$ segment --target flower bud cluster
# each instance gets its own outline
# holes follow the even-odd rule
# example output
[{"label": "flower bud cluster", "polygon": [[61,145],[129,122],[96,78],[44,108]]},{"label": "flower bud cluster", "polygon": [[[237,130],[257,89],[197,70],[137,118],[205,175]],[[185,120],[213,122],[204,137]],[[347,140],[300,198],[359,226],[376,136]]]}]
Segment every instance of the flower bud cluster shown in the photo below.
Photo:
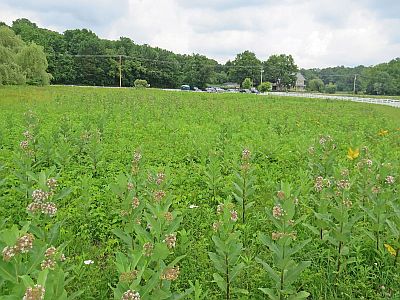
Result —
[{"label": "flower bud cluster", "polygon": [[235,222],[238,220],[238,214],[236,210],[231,210],[230,213],[231,216],[230,219]]},{"label": "flower bud cluster", "polygon": [[349,180],[343,179],[339,180],[336,184],[336,185],[338,188],[343,190],[346,189],[346,190],[350,188],[350,184]]},{"label": "flower bud cluster", "polygon": [[32,196],[33,202],[27,206],[27,211],[34,214],[39,212],[46,215],[51,216],[51,217],[55,215],[57,211],[57,207],[55,203],[47,201],[49,198],[54,195],[54,192],[57,186],[57,181],[53,178],[49,178],[46,182],[47,187],[51,190],[47,192],[40,189],[37,189],[32,192]]},{"label": "flower bud cluster", "polygon": [[175,248],[176,244],[176,234],[174,233],[171,234],[167,234],[165,235],[165,239],[162,241],[166,243],[166,244],[169,249]]},{"label": "flower bud cluster", "polygon": [[331,136],[329,135],[325,136],[320,136],[319,143],[320,145],[325,146],[328,142],[330,142],[328,143],[333,142],[333,140]]},{"label": "flower bud cluster", "polygon": [[53,191],[57,188],[58,184],[56,179],[54,178],[49,178],[46,182],[47,187],[52,191]]},{"label": "flower bud cluster", "polygon": [[139,207],[140,203],[139,199],[136,197],[135,196],[132,200],[132,208],[135,209]]},{"label": "flower bud cluster", "polygon": [[242,171],[246,172],[250,170],[251,165],[250,164],[250,158],[251,154],[250,150],[245,148],[242,152],[242,163],[240,167]]},{"label": "flower bud cluster", "polygon": [[33,248],[33,242],[35,238],[32,234],[28,233],[19,238],[14,246],[7,246],[2,250],[3,260],[7,262],[11,260],[15,255],[22,253],[26,253]]},{"label": "flower bud cluster", "polygon": [[251,153],[249,149],[245,148],[242,152],[242,160],[244,161],[248,161],[250,158]]},{"label": "flower bud cluster", "polygon": [[132,174],[137,174],[139,171],[139,163],[142,157],[141,153],[137,151],[136,151],[133,156],[131,163],[131,170]]},{"label": "flower bud cluster", "polygon": [[165,191],[161,190],[157,190],[159,191],[155,191],[154,194],[154,198],[156,202],[160,202],[166,195]]},{"label": "flower bud cluster", "polygon": [[[57,250],[54,246],[50,246],[45,252],[45,257],[41,264],[41,266],[42,270],[47,269],[54,270],[55,266],[56,267],[57,254]],[[65,255],[63,254],[61,254],[59,258],[59,261],[64,261],[65,259]]]},{"label": "flower bud cluster", "polygon": [[394,184],[395,180],[395,178],[393,176],[389,175],[387,177],[386,175],[385,182],[389,185],[390,185]]},{"label": "flower bud cluster", "polygon": [[40,300],[44,299],[45,293],[45,288],[42,286],[37,284],[33,287],[28,287],[22,299],[23,300]]},{"label": "flower bud cluster", "polygon": [[160,172],[160,173],[157,174],[156,179],[156,183],[157,185],[161,185],[165,180],[165,174]]},{"label": "flower bud cluster", "polygon": [[143,252],[144,256],[149,257],[153,254],[154,245],[150,242],[146,242],[143,246]]},{"label": "flower bud cluster", "polygon": [[221,203],[219,205],[218,203],[217,210],[217,214],[219,215],[223,213],[224,209],[224,205],[225,204]]},{"label": "flower bud cluster", "polygon": [[173,214],[170,212],[168,211],[164,213],[164,217],[167,222],[171,222],[173,219]]},{"label": "flower bud cluster", "polygon": [[281,200],[285,199],[285,195],[286,196],[284,192],[282,191],[278,191],[277,193],[277,197]]},{"label": "flower bud cluster", "polygon": [[173,268],[166,268],[163,272],[160,277],[160,279],[165,280],[172,281],[177,280],[178,277],[180,272],[178,265],[177,267]]},{"label": "flower bud cluster", "polygon": [[124,293],[121,299],[122,300],[140,300],[141,298],[139,293],[133,290],[134,291],[130,290],[129,290],[125,292]]},{"label": "flower bud cluster", "polygon": [[284,237],[289,237],[293,239],[294,241],[297,237],[297,233],[295,232],[286,233],[280,232],[273,232],[272,235],[272,240],[278,240]]},{"label": "flower bud cluster", "polygon": [[29,130],[27,130],[23,132],[23,134],[25,138],[26,139],[20,142],[20,147],[27,155],[32,156],[33,156],[34,152],[31,146],[34,142],[34,138],[32,134]]},{"label": "flower bud cluster", "polygon": [[284,216],[285,213],[282,207],[278,204],[273,207],[272,212],[274,218],[279,219],[283,216]]},{"label": "flower bud cluster", "polygon": [[222,226],[222,222],[220,221],[216,221],[218,222],[214,222],[212,226],[212,227],[214,231],[218,231],[221,226]]},{"label": "flower bud cluster", "polygon": [[134,271],[126,272],[121,273],[121,274],[119,278],[120,281],[126,283],[130,283],[134,280],[137,279],[137,276],[139,272],[138,270],[132,270]]},{"label": "flower bud cluster", "polygon": [[314,183],[314,187],[317,192],[321,192],[325,187],[328,188],[331,186],[331,181],[329,179],[325,179],[321,176],[317,176]]},{"label": "flower bud cluster", "polygon": [[350,208],[352,207],[352,201],[348,199],[344,199],[343,202],[342,202],[345,207]]}]

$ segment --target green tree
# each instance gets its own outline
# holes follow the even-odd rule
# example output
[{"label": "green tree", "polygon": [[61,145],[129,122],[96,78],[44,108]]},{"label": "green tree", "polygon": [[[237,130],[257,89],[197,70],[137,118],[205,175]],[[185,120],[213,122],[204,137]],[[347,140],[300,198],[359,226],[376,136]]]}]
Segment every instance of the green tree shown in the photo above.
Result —
[{"label": "green tree", "polygon": [[195,54],[188,57],[185,64],[183,68],[184,72],[183,82],[191,86],[195,86],[201,88],[205,88],[207,83],[211,81],[211,78],[213,74],[214,68],[217,62],[211,60],[204,56],[197,54]]},{"label": "green tree", "polygon": [[310,91],[323,92],[324,90],[324,83],[321,79],[317,78],[319,79],[313,79],[308,82],[307,89]]},{"label": "green tree", "polygon": [[333,94],[336,93],[337,88],[336,85],[331,82],[329,84],[325,85],[325,93]]},{"label": "green tree", "polygon": [[48,66],[46,57],[41,46],[36,45],[35,43],[31,43],[31,44],[25,47],[17,54],[16,59],[17,63],[22,69],[26,76],[26,83],[34,85],[48,85],[50,82],[51,75],[46,72],[47,66]]},{"label": "green tree", "polygon": [[21,67],[17,64],[16,60],[16,56],[19,50],[24,47],[24,43],[19,37],[15,35],[13,31],[7,27],[1,25],[0,30],[0,85],[12,85],[25,84],[25,76]]},{"label": "green tree", "polygon": [[226,64],[230,66],[229,67],[228,75],[230,81],[238,83],[242,83],[246,78],[250,78],[255,84],[259,84],[259,80],[261,67],[261,62],[254,53],[246,50],[243,53],[237,54],[235,60]]},{"label": "green tree", "polygon": [[272,87],[272,84],[269,82],[265,82],[261,83],[258,87],[258,90],[262,93],[266,92],[271,91]]},{"label": "green tree", "polygon": [[242,88],[246,89],[250,89],[253,85],[253,83],[251,79],[249,78],[245,78],[241,85],[242,87]]},{"label": "green tree", "polygon": [[25,45],[25,44],[22,39],[15,34],[11,29],[5,26],[1,26],[0,29],[0,46],[2,46],[10,50],[15,53],[16,53],[22,49]]},{"label": "green tree", "polygon": [[370,68],[366,69],[361,75],[362,81],[362,85],[365,90],[367,94],[382,95],[400,95],[400,59],[398,58],[386,63],[380,64]]},{"label": "green tree", "polygon": [[263,63],[264,72],[266,80],[273,83],[277,84],[278,89],[282,88],[288,88],[295,85],[296,79],[296,73],[298,72],[298,68],[294,62],[293,56],[289,55],[281,54],[279,55],[271,55],[268,60]]}]

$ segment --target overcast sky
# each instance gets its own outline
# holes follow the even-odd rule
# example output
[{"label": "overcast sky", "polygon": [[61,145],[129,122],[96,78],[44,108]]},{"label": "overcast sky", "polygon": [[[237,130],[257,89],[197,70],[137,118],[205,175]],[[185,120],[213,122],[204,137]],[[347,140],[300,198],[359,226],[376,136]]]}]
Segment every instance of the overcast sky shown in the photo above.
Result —
[{"label": "overcast sky", "polygon": [[115,39],[125,35],[140,44],[144,43],[184,54],[199,53],[223,63],[245,50],[254,51],[259,59],[265,60],[272,54],[292,54],[298,67],[309,68],[343,65],[348,66],[377,64],[400,56],[400,0],[224,0],[43,0],[0,0],[0,19],[9,24],[17,18],[27,18],[43,27],[62,32],[67,29],[84,28],[92,29],[100,38]]}]

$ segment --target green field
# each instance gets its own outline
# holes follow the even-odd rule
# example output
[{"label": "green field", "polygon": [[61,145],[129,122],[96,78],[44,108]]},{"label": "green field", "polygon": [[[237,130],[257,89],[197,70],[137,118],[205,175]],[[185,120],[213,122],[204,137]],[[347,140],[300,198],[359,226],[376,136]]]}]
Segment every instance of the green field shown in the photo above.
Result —
[{"label": "green field", "polygon": [[[67,295],[77,294],[76,299],[121,299],[121,291],[137,290],[144,299],[173,299],[169,291],[182,294],[198,281],[186,299],[244,299],[267,299],[261,288],[269,288],[278,293],[273,276],[258,260],[266,261],[282,279],[293,273],[293,283],[282,287],[278,300],[302,290],[310,293],[309,299],[400,299],[400,232],[399,196],[400,128],[400,109],[384,106],[339,101],[235,94],[186,93],[153,90],[59,87],[0,87],[0,249],[4,253],[0,265],[0,295],[15,295],[6,299],[21,299],[27,287],[37,282],[46,286],[45,300],[56,293],[55,282],[64,282]],[[218,253],[214,236],[230,245],[242,245],[236,258],[233,254],[230,266],[238,265],[237,274],[230,282],[229,295],[213,281],[221,273],[210,258],[209,252]],[[312,262],[301,272],[295,275],[294,265],[276,259],[262,240],[281,229],[296,234],[267,242],[284,251],[308,241],[292,257],[295,262]],[[49,192],[47,200],[55,203],[58,209],[53,217],[26,212],[34,191],[39,189]],[[61,248],[67,259],[50,270],[45,280],[40,265],[44,258],[44,250],[51,245]],[[17,254],[9,260],[5,258],[4,249],[13,245],[27,230],[35,236],[33,247],[27,254]],[[235,205],[224,212],[238,211],[238,220],[215,231],[212,224],[219,219],[229,223],[229,217],[217,214],[217,204],[230,200]],[[168,264],[183,255],[175,265],[180,267],[177,280],[161,279]],[[120,275],[134,269],[135,255],[142,255],[135,274],[138,279],[125,282]],[[245,204],[254,203],[246,209],[245,223],[242,217],[243,205],[233,194],[241,191],[255,190],[245,196]],[[176,247],[166,247],[163,239],[166,232],[176,234]],[[154,261],[141,252],[147,242],[154,241]],[[160,216],[172,210],[173,222],[183,218],[176,228]],[[277,205],[286,210],[280,218],[270,214]],[[145,288],[152,284],[166,293],[152,294]],[[240,183],[243,178],[255,178],[247,190]],[[53,191],[45,180],[55,177],[58,185]],[[325,181],[320,191],[316,185],[318,175]],[[140,205],[132,207],[132,196],[140,198]],[[167,195],[159,201],[156,195],[162,189]],[[292,220],[301,220],[294,228]],[[288,272],[279,272],[281,264]],[[290,206],[296,197],[297,205]],[[228,249],[227,258],[234,250]],[[295,206],[296,215],[290,215]],[[142,216],[140,225],[135,221]],[[67,299],[65,294],[57,299]]]}]

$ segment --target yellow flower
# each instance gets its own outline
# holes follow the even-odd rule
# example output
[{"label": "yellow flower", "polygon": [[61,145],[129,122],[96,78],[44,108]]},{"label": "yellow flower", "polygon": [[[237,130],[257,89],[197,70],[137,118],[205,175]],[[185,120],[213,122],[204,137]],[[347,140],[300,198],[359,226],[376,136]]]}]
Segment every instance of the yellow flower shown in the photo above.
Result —
[{"label": "yellow flower", "polygon": [[388,130],[385,130],[381,129],[379,133],[379,136],[384,136],[388,134],[389,133]]},{"label": "yellow flower", "polygon": [[358,157],[359,155],[359,149],[357,148],[353,150],[354,149],[350,148],[348,150],[347,157],[351,160],[352,160]]},{"label": "yellow flower", "polygon": [[396,256],[396,252],[394,248],[388,244],[384,244],[384,245],[387,250],[392,256]]}]

